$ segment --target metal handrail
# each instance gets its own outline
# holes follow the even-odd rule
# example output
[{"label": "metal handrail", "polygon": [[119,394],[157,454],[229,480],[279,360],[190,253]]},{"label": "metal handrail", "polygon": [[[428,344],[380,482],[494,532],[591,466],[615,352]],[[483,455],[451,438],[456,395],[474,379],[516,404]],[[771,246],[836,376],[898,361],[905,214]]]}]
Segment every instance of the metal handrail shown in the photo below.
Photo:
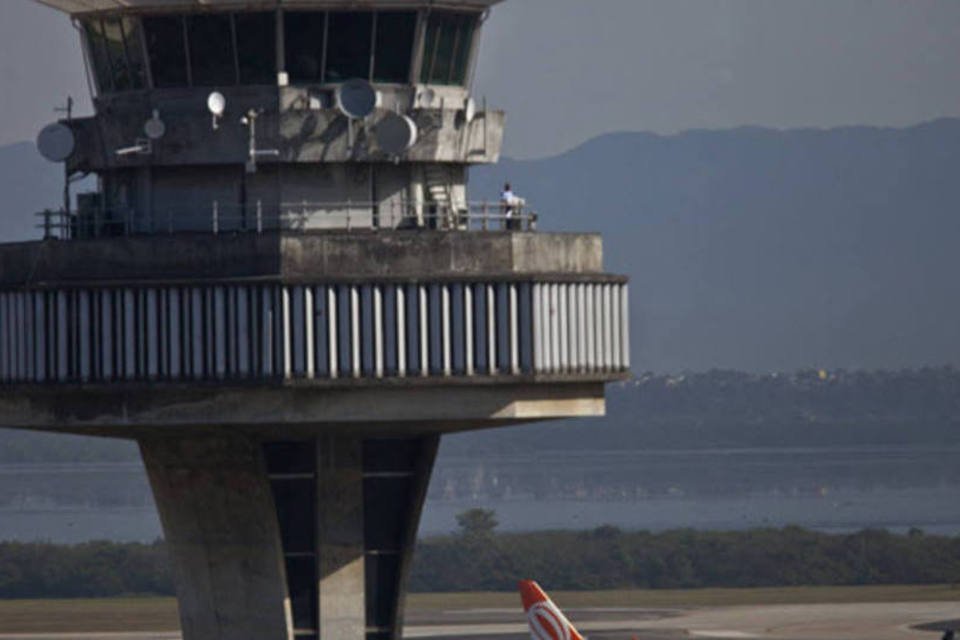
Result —
[{"label": "metal handrail", "polygon": [[396,229],[450,231],[536,231],[538,215],[521,203],[508,205],[500,202],[473,202],[452,206],[427,202],[379,203],[356,201],[334,202],[286,202],[271,206],[258,201],[246,206],[226,205],[213,201],[206,210],[190,207],[165,208],[148,214],[138,213],[133,208],[101,209],[69,213],[64,210],[47,210],[37,213],[44,219],[36,226],[43,230],[43,237],[64,239],[183,233],[261,233],[278,230],[303,232],[364,229],[377,230]]}]

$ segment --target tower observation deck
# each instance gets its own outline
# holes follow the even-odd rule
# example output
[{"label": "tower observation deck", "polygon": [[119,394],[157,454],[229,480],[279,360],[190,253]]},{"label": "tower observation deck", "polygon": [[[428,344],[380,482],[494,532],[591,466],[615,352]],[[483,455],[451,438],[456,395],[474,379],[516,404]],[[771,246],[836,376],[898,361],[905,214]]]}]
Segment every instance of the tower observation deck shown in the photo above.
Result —
[{"label": "tower observation deck", "polygon": [[[37,218],[43,240],[0,245],[0,426],[131,439],[139,442],[171,555],[185,640],[395,640],[402,634],[403,597],[419,518],[440,436],[444,433],[604,413],[604,384],[628,375],[627,279],[603,271],[601,238],[591,233],[545,233],[542,216],[522,202],[474,201],[466,195],[469,166],[498,161],[505,115],[470,95],[481,28],[494,0],[38,0],[69,15],[81,37],[95,111],[91,117],[68,117],[45,128],[37,139],[40,153],[65,167],[64,205]],[[71,194],[70,185],[86,174],[97,178],[95,191]]]}]

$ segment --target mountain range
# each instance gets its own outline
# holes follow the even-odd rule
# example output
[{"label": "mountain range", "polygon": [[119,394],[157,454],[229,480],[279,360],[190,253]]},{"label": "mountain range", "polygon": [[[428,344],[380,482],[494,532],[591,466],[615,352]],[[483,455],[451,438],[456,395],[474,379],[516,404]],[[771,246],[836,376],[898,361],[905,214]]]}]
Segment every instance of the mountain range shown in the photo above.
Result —
[{"label": "mountain range", "polygon": [[532,161],[511,161],[472,171],[472,196],[495,197],[505,180],[539,212],[543,230],[595,230],[603,233],[607,268],[631,276],[633,370],[671,371],[728,368],[750,371],[787,371],[805,367],[890,368],[958,363],[960,356],[960,251],[960,119],[944,119],[905,129],[853,128],[781,131],[756,128],[690,132],[666,137],[641,133],[612,134],[596,138],[560,156]]}]

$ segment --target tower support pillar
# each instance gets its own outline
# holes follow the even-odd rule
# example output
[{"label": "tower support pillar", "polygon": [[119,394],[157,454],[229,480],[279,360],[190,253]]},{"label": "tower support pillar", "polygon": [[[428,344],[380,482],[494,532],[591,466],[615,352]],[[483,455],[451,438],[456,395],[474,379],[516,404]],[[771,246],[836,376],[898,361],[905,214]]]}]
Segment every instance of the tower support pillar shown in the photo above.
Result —
[{"label": "tower support pillar", "polygon": [[290,617],[284,573],[281,539],[271,490],[259,446],[253,440],[241,436],[215,437],[167,437],[140,440],[140,447],[153,491],[171,558],[179,603],[183,640],[287,640]]},{"label": "tower support pillar", "polygon": [[392,438],[363,435],[321,433],[295,440],[274,441],[268,436],[233,430],[217,436],[173,435],[139,440],[174,567],[184,640],[396,640],[401,636],[405,585],[410,570],[417,529],[439,441],[437,434]]},{"label": "tower support pillar", "polygon": [[327,437],[318,439],[317,492],[318,535],[317,548],[319,579],[319,635],[326,640],[356,640],[365,637],[366,629],[365,610],[365,556],[364,543],[363,442],[356,438]]}]

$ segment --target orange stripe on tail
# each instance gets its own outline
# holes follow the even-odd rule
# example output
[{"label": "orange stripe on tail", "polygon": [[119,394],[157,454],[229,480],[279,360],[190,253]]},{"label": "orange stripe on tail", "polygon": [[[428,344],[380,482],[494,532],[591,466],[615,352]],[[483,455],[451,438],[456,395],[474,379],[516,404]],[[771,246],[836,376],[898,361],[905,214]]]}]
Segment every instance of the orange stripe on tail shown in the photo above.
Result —
[{"label": "orange stripe on tail", "polygon": [[583,638],[562,612],[536,582],[531,580],[522,580],[518,585],[524,609],[526,613],[533,640],[583,640]]}]

